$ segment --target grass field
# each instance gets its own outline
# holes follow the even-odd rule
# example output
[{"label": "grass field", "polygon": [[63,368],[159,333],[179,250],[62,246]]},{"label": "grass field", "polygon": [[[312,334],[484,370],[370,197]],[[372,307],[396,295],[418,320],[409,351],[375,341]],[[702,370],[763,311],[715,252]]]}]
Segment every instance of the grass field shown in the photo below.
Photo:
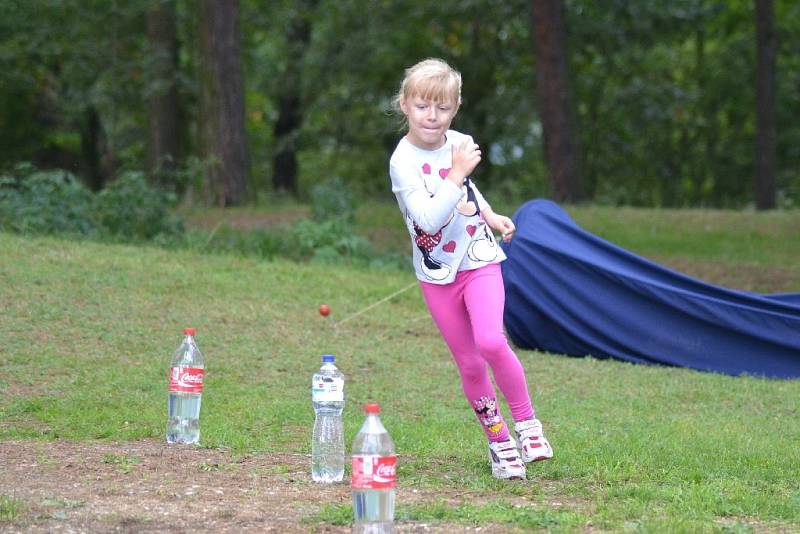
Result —
[{"label": "grass field", "polygon": [[[122,443],[161,438],[165,425],[166,369],[184,326],[196,326],[208,368],[203,400],[201,446],[207,450],[230,449],[233,458],[309,452],[313,416],[309,396],[309,380],[323,353],[333,353],[347,377],[346,442],[350,444],[363,419],[360,404],[378,401],[399,455],[398,526],[430,525],[443,531],[497,525],[523,532],[800,532],[800,383],[568,357],[518,350],[530,382],[534,403],[557,457],[529,468],[529,481],[508,483],[491,479],[483,435],[463,397],[455,369],[415,287],[336,328],[316,312],[320,302],[328,303],[339,321],[413,282],[411,270],[368,270],[166,250],[0,234],[0,441],[57,447],[59,442]],[[581,225],[623,246],[713,282],[764,292],[800,291],[800,214],[637,210],[585,207],[568,210]],[[386,250],[407,249],[396,207],[380,204],[359,210],[358,226]],[[41,503],[0,483],[0,530],[32,528],[53,518],[32,513]],[[352,511],[341,499],[300,514],[298,531],[346,527]],[[132,458],[105,453],[101,460],[121,478],[136,476],[139,465]],[[293,481],[308,493],[316,490],[309,481]],[[434,497],[421,501],[410,497],[417,491]]]}]

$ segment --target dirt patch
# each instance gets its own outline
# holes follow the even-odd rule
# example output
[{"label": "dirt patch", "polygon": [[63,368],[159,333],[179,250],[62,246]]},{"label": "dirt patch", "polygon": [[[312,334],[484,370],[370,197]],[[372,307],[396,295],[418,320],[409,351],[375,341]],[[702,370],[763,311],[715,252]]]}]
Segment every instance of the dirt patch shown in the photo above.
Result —
[{"label": "dirt patch", "polygon": [[[350,526],[320,522],[319,515],[327,505],[349,505],[351,497],[347,483],[322,485],[311,482],[308,473],[311,459],[305,454],[276,453],[234,457],[228,450],[173,446],[152,439],[125,443],[10,441],[0,443],[0,497],[13,500],[15,511],[10,517],[0,518],[0,532],[49,532],[211,532],[350,533]],[[398,488],[398,500],[410,504],[442,500],[453,505],[491,498],[456,489],[431,491]],[[397,532],[433,532],[437,533],[493,531],[492,525],[473,527],[462,525],[397,522]],[[519,496],[519,506],[531,506],[531,500]],[[504,525],[503,532],[516,532]]]}]

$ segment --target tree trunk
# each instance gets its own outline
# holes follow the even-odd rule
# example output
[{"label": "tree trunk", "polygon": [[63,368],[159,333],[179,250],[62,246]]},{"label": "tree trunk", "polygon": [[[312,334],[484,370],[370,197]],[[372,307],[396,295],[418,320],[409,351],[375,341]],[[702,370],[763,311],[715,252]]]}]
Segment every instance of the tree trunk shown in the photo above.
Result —
[{"label": "tree trunk", "polygon": [[302,121],[299,94],[284,94],[279,97],[279,115],[274,127],[274,135],[276,150],[273,160],[273,187],[276,192],[297,194],[297,177],[298,173],[297,156],[297,139],[300,126]]},{"label": "tree trunk", "polygon": [[302,84],[302,60],[310,40],[311,30],[311,15],[318,0],[306,0],[296,3],[296,9],[286,29],[285,39],[288,52],[286,72],[280,85],[278,99],[278,117],[274,127],[274,135],[276,150],[273,160],[273,187],[275,191],[296,194],[298,190],[297,184],[298,166],[297,161],[298,139],[303,120],[303,109],[301,96]]},{"label": "tree trunk", "polygon": [[[494,78],[494,72],[497,67],[496,61],[490,60],[483,60],[464,65],[461,70],[464,79],[462,93],[469,96],[469,100],[465,102],[465,114],[461,120],[468,119],[470,126],[469,131],[479,145],[484,156],[475,171],[474,176],[478,178],[482,188],[486,189],[488,185],[492,183],[492,175],[494,167],[489,156],[495,140],[486,133],[489,122],[489,107],[480,104],[491,99],[494,87],[485,81]],[[490,39],[482,39],[482,21],[479,13],[470,24],[470,30],[466,37],[469,43],[469,57],[496,57],[494,45]],[[496,37],[496,31],[492,34]]]},{"label": "tree trunk", "polygon": [[201,14],[201,63],[202,77],[201,100],[201,124],[205,156],[205,192],[207,202],[222,206],[239,205],[246,199],[249,161],[244,118],[244,93],[239,51],[238,0],[202,0],[200,8]]},{"label": "tree trunk", "polygon": [[775,198],[776,194],[775,177],[777,153],[776,140],[775,97],[776,57],[778,45],[774,21],[774,8],[772,0],[755,0],[757,59],[756,86],[756,116],[757,128],[755,154],[755,203],[758,210],[775,209]]},{"label": "tree trunk", "polygon": [[286,47],[287,51],[286,68],[279,90],[278,99],[278,117],[273,132],[275,136],[275,154],[272,160],[272,186],[276,192],[297,194],[297,141],[303,121],[302,101],[300,97],[302,72],[301,65],[311,34],[311,25],[305,9],[305,2],[300,2],[301,6],[297,8],[286,26]]},{"label": "tree trunk", "polygon": [[84,117],[84,122],[81,128],[81,151],[83,162],[83,172],[85,176],[88,187],[95,191],[101,190],[105,184],[107,180],[102,171],[102,165],[101,158],[103,142],[102,139],[103,135],[98,112],[93,106],[89,105],[85,110]]},{"label": "tree trunk", "polygon": [[531,24],[536,63],[536,73],[537,83],[536,92],[539,112],[542,120],[544,149],[554,200],[561,202],[567,202],[579,200],[581,196],[576,159],[577,140],[573,132],[573,114],[567,67],[566,39],[563,16],[564,8],[562,0],[531,0]]},{"label": "tree trunk", "polygon": [[148,98],[149,116],[149,128],[147,156],[147,167],[148,175],[152,183],[167,185],[171,173],[175,168],[178,145],[178,99],[176,83],[176,75],[178,68],[178,44],[176,32],[175,7],[173,0],[159,0],[153,4],[147,15],[147,30],[150,49],[149,90]]}]

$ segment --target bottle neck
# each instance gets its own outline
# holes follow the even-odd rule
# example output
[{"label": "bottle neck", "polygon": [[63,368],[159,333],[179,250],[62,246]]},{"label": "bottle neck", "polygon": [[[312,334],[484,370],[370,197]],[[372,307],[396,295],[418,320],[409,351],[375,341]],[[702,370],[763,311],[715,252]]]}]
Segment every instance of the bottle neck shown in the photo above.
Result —
[{"label": "bottle neck", "polygon": [[186,335],[181,345],[172,360],[173,364],[189,364],[193,366],[203,367],[203,356],[195,342],[194,337],[190,335]]},{"label": "bottle neck", "polygon": [[378,414],[373,413],[369,413],[364,423],[363,428],[366,432],[373,433],[386,433],[386,430],[382,423]]}]

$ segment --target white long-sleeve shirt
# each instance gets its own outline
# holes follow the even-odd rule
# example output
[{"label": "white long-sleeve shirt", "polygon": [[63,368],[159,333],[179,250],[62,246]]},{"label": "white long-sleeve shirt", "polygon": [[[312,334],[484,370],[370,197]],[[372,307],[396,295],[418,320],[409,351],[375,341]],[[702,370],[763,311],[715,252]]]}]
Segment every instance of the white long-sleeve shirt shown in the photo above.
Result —
[{"label": "white long-sleeve shirt", "polygon": [[418,279],[437,284],[451,283],[459,271],[469,270],[504,260],[505,256],[481,214],[489,205],[473,183],[469,180],[460,188],[450,180],[445,179],[452,164],[452,145],[458,146],[470,136],[448,129],[445,145],[435,150],[427,150],[416,147],[404,137],[400,141],[390,159],[390,172],[392,188],[404,217],[412,241],[413,261]]}]

